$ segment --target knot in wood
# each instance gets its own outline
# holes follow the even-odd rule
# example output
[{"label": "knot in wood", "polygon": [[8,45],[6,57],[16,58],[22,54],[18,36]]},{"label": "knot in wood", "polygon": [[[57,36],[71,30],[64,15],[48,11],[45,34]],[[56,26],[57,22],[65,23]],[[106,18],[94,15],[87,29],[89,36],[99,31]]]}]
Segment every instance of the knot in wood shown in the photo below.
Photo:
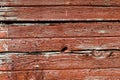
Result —
[{"label": "knot in wood", "polygon": [[94,57],[99,58],[106,58],[111,56],[113,52],[111,51],[96,51],[94,50],[91,52]]}]

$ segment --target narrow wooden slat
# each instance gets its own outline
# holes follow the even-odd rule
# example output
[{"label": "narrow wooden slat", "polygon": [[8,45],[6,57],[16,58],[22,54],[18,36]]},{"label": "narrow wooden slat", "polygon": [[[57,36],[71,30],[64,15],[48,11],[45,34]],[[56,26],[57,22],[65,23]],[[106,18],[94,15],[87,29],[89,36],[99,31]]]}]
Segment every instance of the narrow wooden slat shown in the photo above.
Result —
[{"label": "narrow wooden slat", "polygon": [[[25,54],[18,53],[14,54],[10,54],[0,55],[0,60],[1,64],[0,66],[0,70],[4,71],[8,70],[11,71],[15,71],[34,70],[59,70],[76,69],[90,69],[103,68],[101,69],[106,68],[104,69],[109,68],[120,68],[120,52],[118,51],[114,51],[113,54],[108,57],[103,56],[99,57],[96,57],[92,55],[87,56],[83,51],[83,54],[77,54],[73,53],[67,54],[68,53],[57,54],[53,54],[55,53],[49,54],[52,52],[49,52],[44,55],[28,55],[24,53]],[[106,53],[104,50],[103,54],[107,54],[109,51]]]},{"label": "narrow wooden slat", "polygon": [[[89,21],[94,20],[98,21],[109,20],[120,20],[120,8],[118,7],[86,7],[70,6],[55,6],[51,7],[8,7],[2,10],[7,10],[6,12],[4,11],[0,14],[2,14],[4,15],[1,15],[0,20],[4,20],[21,21],[25,20],[23,21]],[[12,15],[11,13],[12,11]]]},{"label": "narrow wooden slat", "polygon": [[41,5],[96,5],[111,6],[119,6],[120,5],[120,1],[118,0],[85,0],[87,1],[81,0],[0,0],[0,5],[5,6],[26,6]]},{"label": "narrow wooden slat", "polygon": [[97,38],[99,37],[96,37],[92,38],[36,38],[20,39],[1,39],[0,42],[0,52],[7,51],[13,51],[26,52],[47,51],[60,51],[65,47],[69,48],[68,49],[68,51],[75,50],[79,50],[94,49],[120,49],[120,38],[118,37],[105,37]]},{"label": "narrow wooden slat", "polygon": [[101,37],[109,37],[107,36],[112,37],[119,37],[120,35],[120,23],[115,23],[111,22],[113,23],[107,22],[109,23],[105,22],[96,23],[92,22],[94,23],[66,23],[56,24],[58,23],[54,24],[43,24],[39,25],[41,24],[23,26],[21,25],[9,25],[5,27],[8,28],[8,36],[5,37],[12,38],[31,38],[35,37],[42,38],[49,37],[47,38],[51,37],[52,39],[52,37],[56,38],[54,37],[60,37],[58,38],[63,37],[96,37],[94,36]]},{"label": "narrow wooden slat", "polygon": [[64,80],[97,80],[95,79],[100,80],[119,80],[120,78],[120,69],[92,69],[94,70],[88,69],[77,69],[73,70],[43,70],[42,72],[40,71],[35,71],[37,70],[31,71],[24,71],[8,72],[1,72],[0,77],[1,80],[61,80],[59,79]]}]

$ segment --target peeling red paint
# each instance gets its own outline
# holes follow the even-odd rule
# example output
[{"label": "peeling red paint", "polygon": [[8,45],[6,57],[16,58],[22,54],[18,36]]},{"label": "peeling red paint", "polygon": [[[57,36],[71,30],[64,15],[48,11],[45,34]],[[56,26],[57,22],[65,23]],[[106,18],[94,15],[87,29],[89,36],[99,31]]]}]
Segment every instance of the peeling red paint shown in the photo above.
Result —
[{"label": "peeling red paint", "polygon": [[0,22],[1,20],[0,29],[0,80],[120,80],[120,22],[119,24],[120,17],[119,13],[120,13],[120,0],[85,0],[87,1],[81,0],[0,0]]}]

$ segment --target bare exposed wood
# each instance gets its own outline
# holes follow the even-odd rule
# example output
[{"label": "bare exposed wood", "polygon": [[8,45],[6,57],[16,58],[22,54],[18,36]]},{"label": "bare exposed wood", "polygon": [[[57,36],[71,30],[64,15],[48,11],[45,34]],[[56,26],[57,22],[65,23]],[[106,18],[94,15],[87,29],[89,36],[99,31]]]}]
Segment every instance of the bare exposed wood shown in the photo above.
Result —
[{"label": "bare exposed wood", "polygon": [[113,20],[120,20],[120,14],[119,16],[120,10],[120,8],[118,7],[86,7],[70,6],[53,6],[51,7],[7,7],[2,9],[1,11],[2,11],[1,15],[0,20],[4,20],[21,21],[90,21],[94,20],[96,21]]},{"label": "bare exposed wood", "polygon": [[41,5],[95,5],[110,6],[119,6],[120,5],[120,1],[118,0],[85,0],[87,1],[81,0],[0,0],[0,5],[5,6],[33,6],[34,4],[34,6],[38,5],[36,6]]}]

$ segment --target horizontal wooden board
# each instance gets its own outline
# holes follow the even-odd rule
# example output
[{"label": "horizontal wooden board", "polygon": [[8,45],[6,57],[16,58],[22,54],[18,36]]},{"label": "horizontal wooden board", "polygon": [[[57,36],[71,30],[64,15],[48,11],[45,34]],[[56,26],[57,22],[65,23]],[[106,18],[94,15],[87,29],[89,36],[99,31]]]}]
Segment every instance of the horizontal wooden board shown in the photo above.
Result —
[{"label": "horizontal wooden board", "polygon": [[99,49],[97,50],[106,49],[120,49],[120,38],[118,37],[103,37],[97,38],[99,37],[89,38],[84,38],[80,37],[82,38],[35,38],[19,39],[1,39],[0,42],[0,52],[9,51],[13,51],[17,52],[15,51],[24,52],[29,52],[44,51],[60,51],[64,49],[66,46],[68,51],[75,50],[79,50],[94,49]]},{"label": "horizontal wooden board", "polygon": [[1,15],[0,20],[4,20],[19,21],[90,21],[94,20],[96,21],[113,20],[120,20],[120,7],[87,7],[71,6],[53,6],[49,7],[45,6],[47,7],[4,7],[0,8],[0,17]]},{"label": "horizontal wooden board", "polygon": [[[32,37],[37,38],[35,37],[40,38],[58,38],[63,37],[61,38],[65,37],[63,38],[76,37],[103,37],[103,36],[106,37],[120,37],[120,23],[114,22],[116,23],[111,22],[113,23],[107,22],[100,22],[96,23],[95,22],[91,23],[64,23],[58,24],[60,23],[53,24],[55,23],[51,24],[49,23],[41,24],[30,24],[25,26],[24,24],[24,26],[20,25],[7,25],[4,27],[1,28],[6,28],[8,29],[8,33],[7,31],[3,33],[5,33],[8,35],[0,34],[3,36],[0,36],[0,37],[7,38],[34,38]],[[1,32],[3,32],[2,30]]]},{"label": "horizontal wooden board", "polygon": [[118,69],[97,69],[93,70],[95,69],[91,70],[92,69],[88,70],[90,69],[84,69],[86,70],[82,69],[84,70],[77,69],[79,70],[58,70],[60,71],[52,70],[54,71],[49,70],[45,71],[45,73],[44,80],[61,80],[59,79],[64,80],[117,80],[118,79],[119,80],[120,78],[120,71],[119,73],[120,70]]},{"label": "horizontal wooden board", "polygon": [[25,24],[21,25],[23,24],[9,25],[1,25],[0,28],[0,38],[61,38],[65,37],[63,38],[78,37],[120,37],[120,23],[118,22],[112,23],[114,22],[96,22],[98,23],[94,22],[88,23],[80,22],[82,23],[53,23],[37,24]]},{"label": "horizontal wooden board", "polygon": [[0,70],[4,71],[8,70],[6,71],[19,71],[23,70],[21,71],[30,70],[58,70],[75,69],[93,69],[100,68],[104,69],[109,68],[120,68],[120,51],[114,51],[111,55],[107,56],[110,51],[100,51],[95,54],[103,53],[103,55],[99,56],[100,57],[96,56],[95,56],[91,54],[87,55],[87,53],[83,52],[82,54],[70,53],[63,53],[55,54],[55,52],[47,52],[43,54],[45,55],[38,54],[37,56],[36,53],[33,53],[34,55],[18,53],[10,53],[4,54],[4,53],[0,55],[0,60],[1,64],[0,66]]},{"label": "horizontal wooden board", "polygon": [[87,1],[81,0],[0,0],[0,5],[5,6],[33,6],[34,4],[34,6],[38,5],[36,6],[41,5],[95,5],[110,6],[119,6],[120,5],[120,1],[118,0],[85,0]]},{"label": "horizontal wooden board", "polygon": [[88,69],[76,69],[74,70],[50,70],[36,71],[37,70],[31,71],[24,71],[8,72],[1,72],[0,77],[1,80],[97,80],[95,79],[100,80],[119,80],[120,78],[120,69],[92,69],[94,70]]}]

